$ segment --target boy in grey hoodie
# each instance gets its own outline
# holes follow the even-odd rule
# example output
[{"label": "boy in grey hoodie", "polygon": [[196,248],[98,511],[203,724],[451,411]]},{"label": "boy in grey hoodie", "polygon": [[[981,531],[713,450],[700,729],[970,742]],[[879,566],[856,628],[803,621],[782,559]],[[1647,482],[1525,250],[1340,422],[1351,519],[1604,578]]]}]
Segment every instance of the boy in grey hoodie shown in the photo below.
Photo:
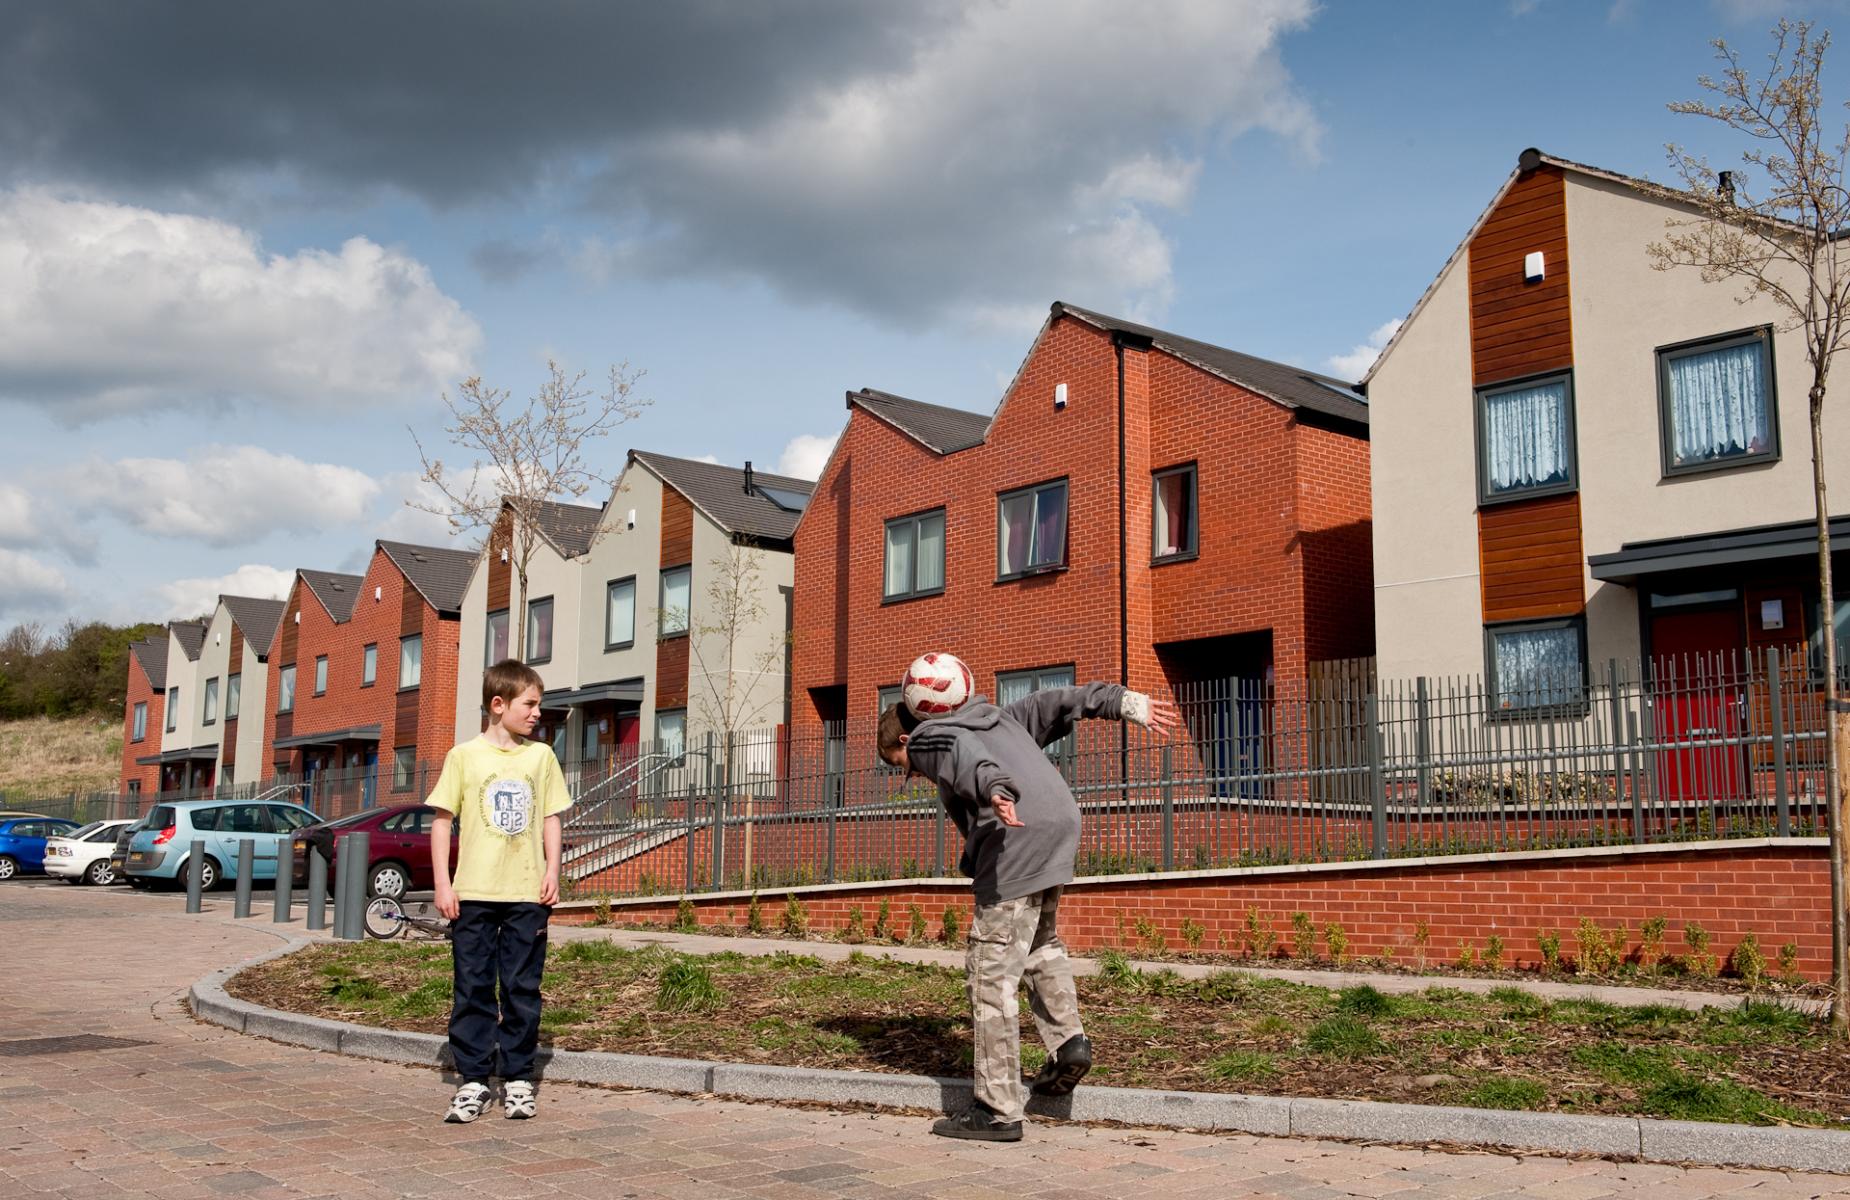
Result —
[{"label": "boy in grey hoodie", "polygon": [[1081,812],[1063,776],[1043,749],[1067,735],[1080,718],[1122,718],[1165,735],[1179,725],[1174,706],[1113,684],[1095,683],[1083,687],[1040,690],[1001,709],[978,697],[953,714],[921,723],[900,703],[883,712],[877,737],[884,761],[937,782],[941,801],[966,840],[959,867],[973,882],[975,905],[967,956],[967,978],[975,1044],[975,1103],[968,1111],[935,1123],[934,1134],[989,1141],[1020,1141],[1025,1100],[1019,1060],[1018,988],[1028,982],[1032,1012],[1050,1058],[1031,1085],[1037,1095],[1069,1094],[1091,1067],[1091,1046],[1081,1027],[1070,965],[1056,927],[1059,893],[1073,878]]}]

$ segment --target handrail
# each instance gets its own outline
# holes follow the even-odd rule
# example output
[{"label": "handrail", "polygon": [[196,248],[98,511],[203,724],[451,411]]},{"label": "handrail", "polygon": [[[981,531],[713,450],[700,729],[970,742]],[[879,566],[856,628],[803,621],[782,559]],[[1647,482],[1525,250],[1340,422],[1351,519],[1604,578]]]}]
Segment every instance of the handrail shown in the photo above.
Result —
[{"label": "handrail", "polygon": [[[574,804],[575,813],[565,822],[569,828],[589,823],[593,809],[608,803],[613,797],[601,798],[587,807],[586,800],[602,790],[625,787],[625,777],[633,773],[636,777],[628,782],[638,787],[679,761],[678,756],[658,754],[641,755],[611,776],[580,793]],[[652,760],[658,761],[658,765],[645,773],[643,767]]]}]

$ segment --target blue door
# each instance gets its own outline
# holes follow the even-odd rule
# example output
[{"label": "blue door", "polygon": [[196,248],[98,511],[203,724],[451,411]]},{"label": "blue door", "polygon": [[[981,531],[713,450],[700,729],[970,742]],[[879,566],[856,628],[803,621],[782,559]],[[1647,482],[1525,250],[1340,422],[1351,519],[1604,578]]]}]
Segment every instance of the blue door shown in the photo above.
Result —
[{"label": "blue door", "polygon": [[365,753],[362,777],[362,807],[370,809],[375,803],[377,777],[379,757],[377,747],[368,749]]}]

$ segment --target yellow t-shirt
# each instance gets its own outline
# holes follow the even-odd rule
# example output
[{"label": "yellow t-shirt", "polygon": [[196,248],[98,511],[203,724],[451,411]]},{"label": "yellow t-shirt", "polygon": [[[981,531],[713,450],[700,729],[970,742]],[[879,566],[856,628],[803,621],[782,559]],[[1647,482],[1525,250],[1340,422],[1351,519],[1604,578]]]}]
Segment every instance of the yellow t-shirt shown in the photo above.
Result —
[{"label": "yellow t-shirt", "polygon": [[453,888],[459,900],[538,902],[545,868],[543,829],[545,818],[565,812],[572,804],[559,763],[550,746],[535,740],[507,750],[480,736],[451,749],[427,804],[456,815],[459,841]]}]

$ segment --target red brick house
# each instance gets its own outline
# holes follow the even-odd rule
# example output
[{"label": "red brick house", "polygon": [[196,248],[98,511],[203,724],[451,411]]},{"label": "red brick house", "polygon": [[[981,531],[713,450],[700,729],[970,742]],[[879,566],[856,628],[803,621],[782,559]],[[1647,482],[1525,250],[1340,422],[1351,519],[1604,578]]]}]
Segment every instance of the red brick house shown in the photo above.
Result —
[{"label": "red brick house", "polygon": [[120,790],[133,797],[150,796],[160,790],[161,765],[159,761],[164,717],[168,634],[163,631],[158,635],[131,644],[128,657],[124,712],[124,730]]},{"label": "red brick house", "polygon": [[307,799],[324,813],[382,802],[393,792],[411,793],[418,787],[418,764],[438,762],[454,742],[459,614],[475,556],[469,552],[380,541],[363,576],[298,569],[270,656],[264,761],[266,775],[327,776],[327,785],[311,786]]},{"label": "red brick house", "polygon": [[1004,699],[1068,680],[1108,679],[1159,691],[1200,680],[1302,676],[1313,661],[1368,655],[1373,645],[1367,406],[1341,381],[1057,302],[992,417],[867,390],[848,393],[849,420],[796,531],[791,724],[799,732],[840,720],[869,720],[914,654],[947,648],[969,661],[981,691]]}]

